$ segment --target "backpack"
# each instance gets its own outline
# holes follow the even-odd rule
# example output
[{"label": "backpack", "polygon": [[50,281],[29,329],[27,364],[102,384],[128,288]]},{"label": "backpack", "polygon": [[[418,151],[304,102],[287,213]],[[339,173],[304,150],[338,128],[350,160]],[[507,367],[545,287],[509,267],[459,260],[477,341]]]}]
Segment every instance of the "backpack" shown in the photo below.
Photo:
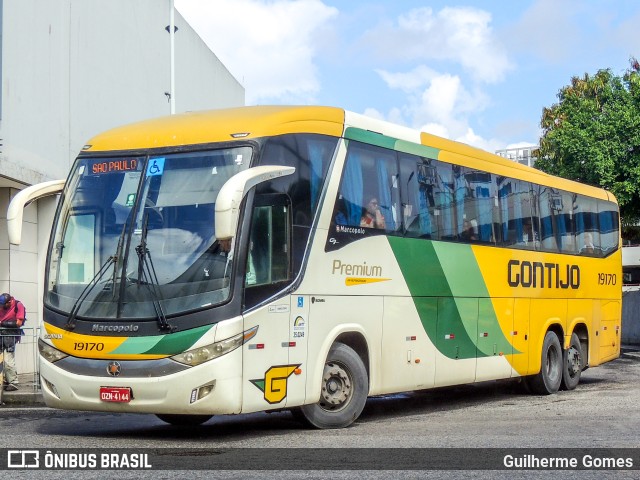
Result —
[{"label": "backpack", "polygon": [[[21,336],[24,336],[25,332],[21,327],[19,330],[19,335],[15,337],[15,342],[19,344],[21,340]],[[18,303],[22,303],[15,299],[14,312],[17,316],[18,310]],[[25,314],[22,326],[24,326],[25,325],[27,320],[26,315],[26,308],[23,306]]]},{"label": "backpack", "polygon": [[[20,342],[22,337],[25,333],[22,328],[7,328],[3,328],[4,333],[4,337],[3,341],[6,347],[7,345],[11,346],[11,341],[8,339],[12,339],[14,345]],[[14,314],[17,315],[18,311],[18,304],[22,304],[18,300],[14,300]],[[22,326],[26,323],[26,308]]]}]

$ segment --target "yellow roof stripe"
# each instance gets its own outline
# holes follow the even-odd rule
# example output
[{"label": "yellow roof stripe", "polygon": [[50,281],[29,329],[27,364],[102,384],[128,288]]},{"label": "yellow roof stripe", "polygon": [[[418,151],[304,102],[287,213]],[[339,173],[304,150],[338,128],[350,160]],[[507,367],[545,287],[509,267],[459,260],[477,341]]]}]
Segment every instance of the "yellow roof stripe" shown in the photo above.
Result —
[{"label": "yellow roof stripe", "polygon": [[529,167],[468,145],[443,138],[423,132],[421,132],[421,144],[441,150],[438,156],[439,160],[489,172],[538,184],[552,186],[556,188],[605,200],[615,201],[613,195],[605,190],[559,177],[552,176],[540,170]]},{"label": "yellow roof stripe", "polygon": [[316,107],[256,106],[188,113],[148,120],[115,128],[100,134],[90,140],[85,151],[94,152],[132,150],[202,144],[234,140],[231,134],[244,133],[249,134],[242,138],[247,139],[289,133],[315,133],[329,135],[338,137],[342,135],[344,122],[344,110],[331,107]]}]

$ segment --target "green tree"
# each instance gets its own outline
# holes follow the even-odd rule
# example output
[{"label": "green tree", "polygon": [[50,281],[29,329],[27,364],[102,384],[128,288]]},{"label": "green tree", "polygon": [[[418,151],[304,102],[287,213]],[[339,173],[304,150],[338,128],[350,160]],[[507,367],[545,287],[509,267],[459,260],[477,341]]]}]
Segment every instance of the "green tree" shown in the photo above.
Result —
[{"label": "green tree", "polygon": [[595,75],[586,74],[582,77],[572,77],[570,85],[563,87],[558,94],[559,102],[543,110],[541,121],[542,134],[536,167],[548,173],[607,189],[613,193],[619,202],[623,225],[636,224],[640,219],[640,64],[632,57],[629,69],[621,76],[615,75],[608,69],[598,71]]}]

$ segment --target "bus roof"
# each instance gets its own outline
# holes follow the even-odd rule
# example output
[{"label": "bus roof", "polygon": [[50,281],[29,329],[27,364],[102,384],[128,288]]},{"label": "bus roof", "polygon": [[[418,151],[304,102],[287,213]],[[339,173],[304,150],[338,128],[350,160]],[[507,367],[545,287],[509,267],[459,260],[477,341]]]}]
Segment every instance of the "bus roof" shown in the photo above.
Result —
[{"label": "bus roof", "polygon": [[288,133],[316,133],[340,137],[343,131],[345,111],[340,109],[331,107],[254,106],[196,112],[191,112],[147,120],[112,129],[98,135],[90,140],[85,151],[95,152],[137,150],[212,143],[257,138]]},{"label": "bus roof", "polygon": [[251,139],[290,133],[315,133],[338,137],[343,136],[407,153],[411,153],[488,172],[549,186],[606,200],[616,201],[611,193],[601,189],[551,175],[465,144],[333,107],[317,106],[253,106],[227,109],[192,112],[147,120],[111,129],[92,138],[82,150],[87,153],[117,151],[131,151]]}]

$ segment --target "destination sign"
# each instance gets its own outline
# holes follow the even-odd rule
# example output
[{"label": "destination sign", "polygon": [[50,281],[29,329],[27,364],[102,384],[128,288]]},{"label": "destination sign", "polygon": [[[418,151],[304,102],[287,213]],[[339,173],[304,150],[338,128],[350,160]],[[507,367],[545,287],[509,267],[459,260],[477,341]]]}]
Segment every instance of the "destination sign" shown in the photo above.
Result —
[{"label": "destination sign", "polygon": [[130,158],[126,159],[122,159],[99,161],[91,165],[91,173],[95,175],[108,173],[132,171],[138,170],[139,160],[134,158]]}]

